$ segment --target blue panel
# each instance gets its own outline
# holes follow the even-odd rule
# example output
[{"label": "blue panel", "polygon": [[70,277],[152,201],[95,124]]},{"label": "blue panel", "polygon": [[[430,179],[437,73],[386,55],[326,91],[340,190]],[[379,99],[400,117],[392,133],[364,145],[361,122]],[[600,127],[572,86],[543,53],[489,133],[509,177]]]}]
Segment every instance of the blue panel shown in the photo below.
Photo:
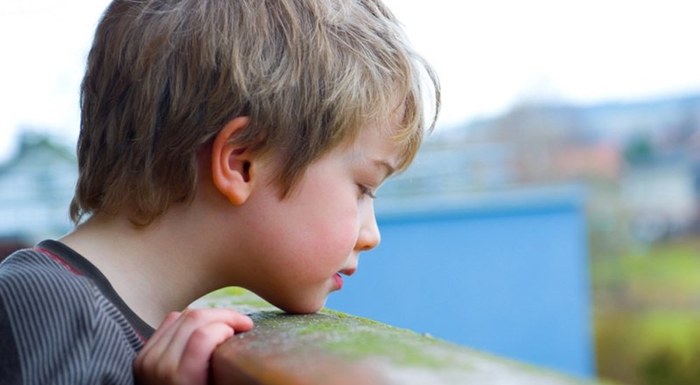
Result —
[{"label": "blue panel", "polygon": [[460,344],[584,377],[594,376],[592,345],[588,267],[584,217],[578,204],[573,200],[568,202],[539,203],[521,206],[511,205],[474,209],[446,209],[423,214],[385,215],[378,218],[383,241],[379,248],[362,255],[359,272],[347,280],[344,290],[330,296],[328,307],[433,335]]}]

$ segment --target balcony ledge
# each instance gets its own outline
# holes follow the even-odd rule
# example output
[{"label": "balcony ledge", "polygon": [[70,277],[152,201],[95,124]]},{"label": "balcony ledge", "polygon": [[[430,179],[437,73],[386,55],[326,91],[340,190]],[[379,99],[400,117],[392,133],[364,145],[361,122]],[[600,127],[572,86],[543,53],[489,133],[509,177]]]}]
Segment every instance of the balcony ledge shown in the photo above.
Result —
[{"label": "balcony ledge", "polygon": [[250,315],[256,324],[253,330],[235,336],[217,348],[212,359],[212,375],[214,385],[242,384],[269,385],[299,385],[303,384],[346,385],[442,384],[517,385],[545,385],[602,384],[593,380],[573,378],[554,372],[501,358],[450,343],[427,335],[326,309],[316,314],[306,315],[289,315],[281,312],[252,294],[236,288],[229,288],[212,294],[196,302],[193,306],[231,307]]}]

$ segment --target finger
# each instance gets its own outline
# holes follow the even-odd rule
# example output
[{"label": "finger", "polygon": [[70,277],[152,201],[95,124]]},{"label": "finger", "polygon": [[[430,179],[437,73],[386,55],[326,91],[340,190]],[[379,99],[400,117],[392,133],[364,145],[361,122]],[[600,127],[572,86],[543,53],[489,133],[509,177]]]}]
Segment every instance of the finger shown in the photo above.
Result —
[{"label": "finger", "polygon": [[254,323],[252,319],[247,315],[241,314],[236,311],[227,309],[234,313],[233,316],[233,322],[229,323],[230,326],[234,328],[235,332],[238,333],[245,332],[250,330],[254,327]]},{"label": "finger", "polygon": [[169,312],[158,327],[155,332],[151,337],[151,339],[158,339],[165,331],[167,329],[181,316],[182,312]]},{"label": "finger", "polygon": [[219,323],[226,325],[231,329],[235,330],[246,331],[252,329],[252,320],[246,316],[229,309],[204,309],[186,310],[176,322],[174,333],[163,354],[167,356],[166,360],[171,360],[178,362],[183,353],[192,334],[198,329],[210,324]]},{"label": "finger", "polygon": [[228,324],[220,323],[213,323],[198,329],[193,333],[187,343],[180,361],[178,372],[178,378],[185,380],[184,383],[199,384],[206,384],[209,370],[210,359],[213,352],[220,344],[234,335],[234,330]]},{"label": "finger", "polygon": [[148,355],[152,355],[154,350],[157,351],[161,351],[166,348],[175,331],[174,325],[181,315],[181,312],[170,312],[164,319],[154,333],[149,339],[145,345],[137,358],[138,362]]},{"label": "finger", "polygon": [[198,309],[187,309],[183,315],[185,316],[186,322],[193,321],[193,324],[200,325],[206,325],[204,324],[219,322],[227,324],[236,331],[242,332],[250,330],[253,326],[253,322],[251,318],[232,309],[224,308],[202,308]]},{"label": "finger", "polygon": [[[213,349],[224,340],[234,334],[236,330],[241,331],[251,330],[253,323],[249,317],[236,312],[230,309],[200,309],[192,310],[188,309],[182,313],[170,313],[165,319],[139,354],[134,362],[134,368],[138,378],[147,379],[153,379],[157,382],[168,382],[168,379],[179,378],[179,373],[183,372],[196,377],[201,375],[202,368],[206,368]],[[209,330],[213,330],[214,335],[208,336]],[[185,365],[184,370],[180,366],[182,361]],[[192,381],[185,381],[181,383],[188,384]],[[193,349],[191,353],[186,350]]]}]

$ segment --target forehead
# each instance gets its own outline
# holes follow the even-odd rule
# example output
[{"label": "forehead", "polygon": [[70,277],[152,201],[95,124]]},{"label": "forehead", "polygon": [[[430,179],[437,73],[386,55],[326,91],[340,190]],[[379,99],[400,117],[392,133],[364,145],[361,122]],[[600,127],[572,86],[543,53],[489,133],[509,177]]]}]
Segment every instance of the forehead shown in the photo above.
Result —
[{"label": "forehead", "polygon": [[388,167],[392,172],[400,168],[404,162],[406,150],[406,144],[399,134],[401,130],[398,117],[368,124],[360,128],[352,142],[352,148],[355,155],[363,158],[363,161],[370,161],[382,167]]},{"label": "forehead", "polygon": [[357,136],[356,141],[359,145],[372,147],[385,153],[391,153],[393,158],[392,165],[396,171],[402,171],[410,165],[418,150],[423,138],[423,127],[418,120],[412,119],[406,119],[405,112],[405,106],[400,106],[382,119],[377,119],[367,124],[360,129]]}]

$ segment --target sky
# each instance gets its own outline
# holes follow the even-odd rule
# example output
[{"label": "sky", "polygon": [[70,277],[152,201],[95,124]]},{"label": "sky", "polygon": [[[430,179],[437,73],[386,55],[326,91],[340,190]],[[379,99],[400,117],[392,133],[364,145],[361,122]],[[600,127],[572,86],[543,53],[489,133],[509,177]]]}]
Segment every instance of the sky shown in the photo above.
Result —
[{"label": "sky", "polygon": [[[504,112],[515,104],[528,99],[552,99],[575,103],[628,100],[700,91],[700,52],[698,48],[700,2],[693,0],[478,0],[384,0],[403,24],[413,45],[437,71],[442,84],[443,105],[437,129],[446,129],[475,119]],[[76,142],[79,126],[78,92],[86,55],[97,20],[107,4],[106,0],[0,0],[0,119],[0,162],[12,155],[17,134],[21,128],[44,132],[71,146]]]}]

